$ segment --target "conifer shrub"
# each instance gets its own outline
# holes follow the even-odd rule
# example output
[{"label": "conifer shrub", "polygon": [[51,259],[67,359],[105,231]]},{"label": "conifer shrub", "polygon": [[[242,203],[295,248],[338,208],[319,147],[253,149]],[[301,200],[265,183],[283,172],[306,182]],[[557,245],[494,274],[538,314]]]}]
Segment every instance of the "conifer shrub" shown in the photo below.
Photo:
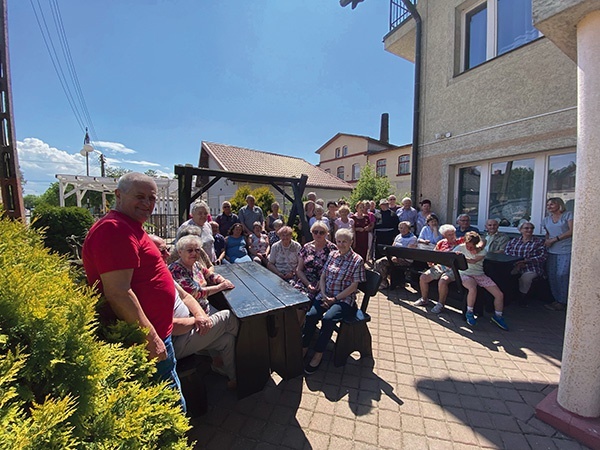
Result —
[{"label": "conifer shrub", "polygon": [[106,449],[111,448],[134,449],[188,449],[185,434],[189,427],[188,421],[177,404],[178,394],[163,383],[152,382],[151,377],[155,370],[154,362],[149,362],[143,345],[135,345],[125,348],[120,344],[103,342],[97,338],[98,325],[95,310],[99,298],[89,287],[75,285],[66,258],[51,252],[43,246],[43,239],[39,232],[18,222],[2,219],[0,223],[0,449]]},{"label": "conifer shrub", "polygon": [[94,220],[91,214],[87,209],[76,207],[66,207],[44,206],[34,210],[32,225],[35,228],[44,230],[44,241],[46,246],[54,251],[64,255],[70,254],[71,250],[65,238],[73,235],[80,237],[84,237],[91,226]]}]

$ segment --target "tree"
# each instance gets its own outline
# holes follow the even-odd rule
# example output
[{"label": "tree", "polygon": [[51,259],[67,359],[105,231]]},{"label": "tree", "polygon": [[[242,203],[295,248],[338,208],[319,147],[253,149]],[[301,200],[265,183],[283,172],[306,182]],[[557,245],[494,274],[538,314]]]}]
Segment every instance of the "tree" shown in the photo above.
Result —
[{"label": "tree", "polygon": [[156,170],[152,169],[149,169],[145,171],[144,174],[153,178],[158,178],[158,174]]},{"label": "tree", "polygon": [[127,173],[133,172],[131,170],[120,167],[107,166],[105,170],[105,173],[106,177],[114,178],[118,178]]},{"label": "tree", "polygon": [[368,164],[362,168],[359,180],[352,192],[350,197],[349,202],[352,207],[359,201],[364,200],[373,200],[377,201],[382,198],[387,198],[393,190],[388,178],[386,177],[377,176],[372,165]]},{"label": "tree", "polygon": [[268,187],[264,186],[251,190],[250,186],[246,185],[239,187],[234,196],[229,200],[232,206],[232,211],[239,211],[240,208],[246,205],[246,195],[253,195],[256,200],[256,206],[260,207],[265,215],[270,209],[272,204],[275,200],[275,197]]}]

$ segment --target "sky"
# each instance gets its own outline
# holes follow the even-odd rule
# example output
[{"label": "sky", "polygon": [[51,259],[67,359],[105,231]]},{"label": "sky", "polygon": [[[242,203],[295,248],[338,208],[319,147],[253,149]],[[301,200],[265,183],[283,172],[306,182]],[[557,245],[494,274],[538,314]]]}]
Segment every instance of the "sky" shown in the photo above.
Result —
[{"label": "sky", "polygon": [[[171,177],[176,164],[198,164],[201,141],[208,141],[299,157],[317,165],[319,161],[315,151],[338,132],[379,137],[380,116],[384,111],[390,114],[390,143],[401,145],[412,141],[413,64],[385,51],[382,41],[389,28],[389,0],[366,0],[354,9],[341,7],[337,0],[8,0],[9,47],[13,106],[19,161],[25,179],[24,194],[42,194],[58,173],[78,175],[86,174],[85,159],[80,154],[87,125],[96,132],[91,132],[92,145],[106,156],[108,165],[142,172],[151,169]],[[71,84],[50,5],[58,5],[76,75],[89,115],[78,121],[62,88],[37,22],[46,24],[66,77]],[[97,153],[90,155],[90,175],[100,175]]]}]

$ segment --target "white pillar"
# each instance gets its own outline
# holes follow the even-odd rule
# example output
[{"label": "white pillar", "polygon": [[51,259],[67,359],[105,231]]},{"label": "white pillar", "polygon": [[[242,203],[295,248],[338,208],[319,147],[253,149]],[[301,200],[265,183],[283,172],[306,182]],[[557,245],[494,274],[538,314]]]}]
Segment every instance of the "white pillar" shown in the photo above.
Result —
[{"label": "white pillar", "polygon": [[577,171],[573,243],[570,288],[561,375],[557,399],[560,405],[569,411],[584,417],[600,417],[600,290],[598,246],[590,244],[598,241],[598,200],[600,196],[600,183],[597,178],[600,167],[600,11],[594,11],[581,20],[577,27],[578,83],[578,122]]}]

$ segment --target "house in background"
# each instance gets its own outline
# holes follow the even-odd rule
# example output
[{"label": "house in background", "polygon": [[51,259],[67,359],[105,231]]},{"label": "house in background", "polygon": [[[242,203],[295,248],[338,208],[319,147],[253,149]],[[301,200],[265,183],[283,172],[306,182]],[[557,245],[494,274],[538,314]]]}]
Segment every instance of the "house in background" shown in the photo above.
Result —
[{"label": "house in background", "polygon": [[[532,25],[532,0],[413,0],[422,19],[419,146],[416,150],[418,163],[417,196],[430,198],[444,221],[452,221],[460,213],[469,213],[473,223],[482,229],[488,217],[498,218],[505,231],[516,231],[514,227],[523,219],[531,220],[539,232],[545,212],[546,198],[561,196],[571,210],[574,205],[576,163],[577,72],[575,63]],[[390,31],[384,38],[385,50],[410,61],[415,62],[416,25],[401,1],[391,0]]]},{"label": "house in background", "polygon": [[410,185],[411,163],[410,158],[412,150],[411,144],[397,146],[389,143],[388,122],[388,115],[383,113],[380,139],[359,135],[343,133],[338,133],[318,149],[316,152],[320,157],[319,167],[325,171],[348,183],[355,184],[360,178],[361,169],[368,164],[372,165],[377,175],[382,176],[387,176],[396,194],[401,196],[410,191]]},{"label": "house in background", "polygon": [[[318,197],[327,201],[349,196],[353,188],[350,184],[328,173],[300,158],[271,153],[239,147],[223,144],[202,141],[198,167],[242,173],[280,177],[299,177],[303,174],[307,174],[308,178],[305,194],[311,191],[315,191]],[[240,185],[248,185],[253,189],[261,186],[221,179],[207,191],[206,196],[212,214],[220,214],[222,202],[233,197]],[[291,205],[285,199],[282,194],[271,188],[284,213],[288,212]],[[196,186],[205,185],[209,180],[196,180]],[[288,188],[287,193],[293,196],[292,191]]]}]

